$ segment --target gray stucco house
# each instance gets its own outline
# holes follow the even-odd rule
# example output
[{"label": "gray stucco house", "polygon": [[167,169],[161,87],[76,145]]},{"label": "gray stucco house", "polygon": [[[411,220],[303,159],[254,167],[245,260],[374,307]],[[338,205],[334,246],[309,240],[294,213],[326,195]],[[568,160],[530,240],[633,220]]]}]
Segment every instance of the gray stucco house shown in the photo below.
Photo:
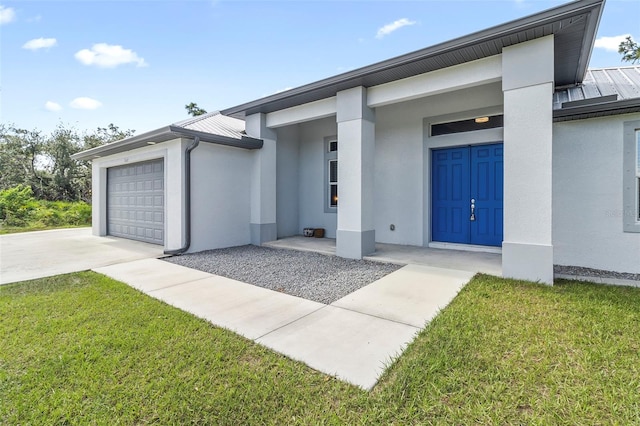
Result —
[{"label": "gray stucco house", "polygon": [[580,0],[476,33],[306,85],[80,153],[75,157],[93,161],[93,232],[162,244],[166,250],[200,250],[264,242],[302,233],[303,227],[324,227],[327,237],[335,239],[338,256],[359,258],[374,251],[376,242],[445,248],[501,250],[504,276],[553,283],[553,264],[579,266],[640,274],[640,66],[587,70],[604,0]]}]

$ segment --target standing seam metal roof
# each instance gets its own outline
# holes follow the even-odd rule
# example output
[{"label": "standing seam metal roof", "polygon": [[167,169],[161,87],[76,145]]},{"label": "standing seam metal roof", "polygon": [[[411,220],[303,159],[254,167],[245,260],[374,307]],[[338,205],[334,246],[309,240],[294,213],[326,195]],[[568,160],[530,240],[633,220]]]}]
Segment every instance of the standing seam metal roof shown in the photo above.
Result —
[{"label": "standing seam metal roof", "polygon": [[244,132],[245,125],[244,121],[222,115],[218,112],[214,112],[181,121],[165,127],[100,146],[74,154],[72,158],[80,160],[85,160],[120,153],[152,144],[160,143],[179,138],[191,138],[198,137],[203,142],[223,145],[246,149],[260,149],[263,144],[262,140],[249,137]]},{"label": "standing seam metal roof", "polygon": [[208,113],[175,123],[174,122],[173,126],[195,131],[203,132],[239,139],[246,136],[245,129],[245,124],[243,120],[239,120],[232,117],[222,115],[218,110],[214,112]]},{"label": "standing seam metal roof", "polygon": [[613,67],[588,70],[583,83],[578,86],[555,91],[553,97],[554,121],[563,121],[592,118],[629,113],[640,112],[640,66],[629,66],[627,67]]},{"label": "standing seam metal roof", "polygon": [[640,98],[640,66],[631,66],[627,67],[614,67],[598,69],[589,69],[581,85],[563,90],[556,91],[553,96],[553,106],[554,110],[562,109],[562,104],[566,102],[573,102],[583,100],[594,99],[606,96],[616,95],[618,101],[636,98]]}]

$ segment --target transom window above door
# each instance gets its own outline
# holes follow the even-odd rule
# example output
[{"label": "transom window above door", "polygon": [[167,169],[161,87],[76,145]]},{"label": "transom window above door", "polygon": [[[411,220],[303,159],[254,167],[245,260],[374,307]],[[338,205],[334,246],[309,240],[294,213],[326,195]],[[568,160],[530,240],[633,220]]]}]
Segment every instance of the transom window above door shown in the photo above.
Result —
[{"label": "transom window above door", "polygon": [[431,125],[431,136],[438,136],[450,134],[468,132],[503,127],[503,115],[495,115],[493,116],[481,116],[470,119],[440,123]]}]

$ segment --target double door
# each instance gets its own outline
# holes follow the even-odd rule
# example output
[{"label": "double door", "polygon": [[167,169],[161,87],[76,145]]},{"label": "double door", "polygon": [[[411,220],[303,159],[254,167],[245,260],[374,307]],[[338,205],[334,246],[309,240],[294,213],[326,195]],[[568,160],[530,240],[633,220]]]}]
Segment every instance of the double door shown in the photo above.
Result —
[{"label": "double door", "polygon": [[503,143],[485,145],[471,146],[432,150],[432,180],[432,241],[489,246],[501,246],[503,238]]}]

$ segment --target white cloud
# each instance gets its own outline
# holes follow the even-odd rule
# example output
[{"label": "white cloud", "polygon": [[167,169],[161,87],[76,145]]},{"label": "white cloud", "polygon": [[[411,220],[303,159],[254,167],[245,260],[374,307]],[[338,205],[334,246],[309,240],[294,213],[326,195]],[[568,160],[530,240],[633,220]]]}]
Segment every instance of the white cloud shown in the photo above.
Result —
[{"label": "white cloud", "polygon": [[387,24],[377,30],[376,38],[380,39],[401,28],[406,26],[410,26],[416,24],[416,21],[411,21],[407,18],[403,18],[392,22],[394,23]]},{"label": "white cloud", "polygon": [[15,20],[16,15],[14,9],[10,7],[7,7],[0,5],[0,25],[9,23]]},{"label": "white cloud", "polygon": [[54,112],[59,111],[62,109],[61,105],[55,102],[51,101],[47,101],[45,104],[45,108],[46,110]]},{"label": "white cloud", "polygon": [[40,15],[36,15],[36,16],[29,18],[26,21],[30,23],[36,23],[41,21],[42,20],[42,16]]},{"label": "white cloud", "polygon": [[130,49],[126,49],[119,45],[111,45],[104,43],[93,44],[92,49],[84,49],[79,51],[74,55],[77,60],[85,65],[94,65],[103,68],[113,68],[123,64],[134,63],[139,67],[147,66],[145,60],[137,55],[138,54]]},{"label": "white cloud", "polygon": [[75,109],[95,110],[103,105],[100,101],[87,97],[78,97],[70,102],[70,106]]},{"label": "white cloud", "polygon": [[622,35],[614,36],[610,37],[604,36],[596,39],[594,46],[596,48],[600,48],[608,51],[617,52],[619,47],[620,43],[626,39],[631,34],[626,34]]},{"label": "white cloud", "polygon": [[49,48],[57,45],[57,40],[54,38],[39,38],[37,39],[33,39],[25,43],[22,47],[25,49],[34,50],[34,51],[40,49],[45,48]]}]

